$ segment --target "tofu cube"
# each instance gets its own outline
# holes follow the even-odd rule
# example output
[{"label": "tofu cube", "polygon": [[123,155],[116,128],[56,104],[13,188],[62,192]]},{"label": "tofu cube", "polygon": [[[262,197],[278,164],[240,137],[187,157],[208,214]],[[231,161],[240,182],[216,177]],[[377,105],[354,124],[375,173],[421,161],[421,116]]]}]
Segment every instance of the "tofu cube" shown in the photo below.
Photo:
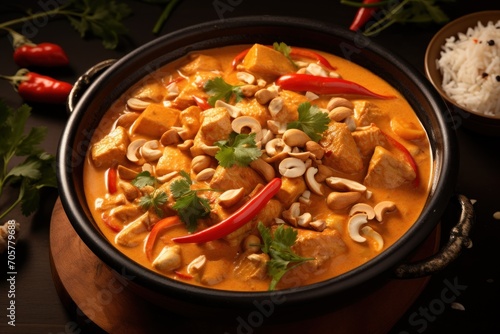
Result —
[{"label": "tofu cube", "polygon": [[297,71],[296,70],[293,64],[286,56],[270,47],[259,44],[254,44],[249,50],[242,62],[245,69],[252,73],[258,74],[267,77],[275,77],[290,73]]},{"label": "tofu cube", "polygon": [[108,168],[112,166],[126,161],[126,155],[128,146],[130,142],[126,129],[120,126],[118,126],[112,131],[96,143],[92,145],[91,152],[92,160],[97,167]]},{"label": "tofu cube", "polygon": [[163,151],[163,154],[158,161],[156,168],[156,172],[158,176],[167,174],[171,172],[183,170],[189,173],[191,166],[191,159],[189,155],[176,147],[170,146],[166,146]]},{"label": "tofu cube", "polygon": [[178,124],[179,118],[180,110],[174,108],[166,107],[160,104],[154,104],[152,103],[142,112],[135,122],[132,128],[132,133],[140,134],[156,138],[160,138],[165,131]]}]

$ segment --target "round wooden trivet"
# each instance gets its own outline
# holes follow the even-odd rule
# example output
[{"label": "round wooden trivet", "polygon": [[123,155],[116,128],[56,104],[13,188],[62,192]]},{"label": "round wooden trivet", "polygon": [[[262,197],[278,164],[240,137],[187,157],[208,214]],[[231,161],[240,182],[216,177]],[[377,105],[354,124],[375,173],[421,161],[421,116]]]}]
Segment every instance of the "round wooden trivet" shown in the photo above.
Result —
[{"label": "round wooden trivet", "polygon": [[[333,313],[305,319],[290,319],[289,323],[267,324],[264,317],[256,311],[246,317],[237,317],[231,324],[220,325],[198,318],[195,313],[190,320],[173,314],[147,301],[128,289],[126,282],[120,281],[114,273],[90,251],[73,229],[58,198],[51,217],[50,238],[51,263],[54,281],[62,302],[75,319],[75,323],[67,324],[73,331],[90,332],[102,331],[110,333],[238,333],[274,333],[284,331],[292,333],[330,333],[334,328],[336,333],[385,333],[390,330],[417,298],[428,282],[428,278],[407,280],[392,280],[359,302]],[[437,228],[415,256],[419,258],[434,254],[439,242],[439,233]]]}]

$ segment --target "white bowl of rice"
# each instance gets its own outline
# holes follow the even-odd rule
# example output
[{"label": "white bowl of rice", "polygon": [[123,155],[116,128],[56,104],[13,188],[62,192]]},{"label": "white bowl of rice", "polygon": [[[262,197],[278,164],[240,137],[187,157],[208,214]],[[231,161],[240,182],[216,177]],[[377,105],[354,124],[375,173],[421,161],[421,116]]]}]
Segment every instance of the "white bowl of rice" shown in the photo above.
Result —
[{"label": "white bowl of rice", "polygon": [[458,127],[462,125],[488,135],[500,135],[500,11],[483,11],[461,17],[447,24],[434,36],[428,46],[425,56],[425,70],[428,78],[438,91],[452,108],[454,125]]}]

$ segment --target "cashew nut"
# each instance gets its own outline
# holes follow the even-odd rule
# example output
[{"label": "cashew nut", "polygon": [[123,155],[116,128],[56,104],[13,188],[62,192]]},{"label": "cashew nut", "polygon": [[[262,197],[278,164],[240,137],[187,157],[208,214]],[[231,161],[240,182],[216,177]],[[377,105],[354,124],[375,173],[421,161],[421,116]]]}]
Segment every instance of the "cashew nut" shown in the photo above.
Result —
[{"label": "cashew nut", "polygon": [[278,97],[273,98],[269,103],[268,109],[272,117],[275,117],[282,109],[284,104],[284,100],[283,98],[278,96]]},{"label": "cashew nut", "polygon": [[369,205],[365,203],[358,203],[354,205],[353,205],[349,213],[349,216],[353,216],[353,215],[358,213],[362,213],[366,214],[369,220],[375,218],[375,212],[373,208]]},{"label": "cashew nut", "polygon": [[193,158],[191,162],[191,168],[194,173],[198,173],[204,169],[209,167],[211,165],[212,159],[210,156],[206,155],[198,155]]},{"label": "cashew nut", "polygon": [[318,195],[323,195],[321,184],[317,182],[314,176],[318,173],[318,169],[314,167],[310,167],[306,170],[305,177],[305,181],[309,189],[313,192]]},{"label": "cashew nut", "polygon": [[278,168],[281,175],[290,178],[294,178],[302,176],[305,173],[306,169],[305,163],[301,160],[296,158],[284,158],[280,163]]},{"label": "cashew nut", "polygon": [[358,182],[349,179],[337,177],[329,177],[325,180],[327,184],[328,185],[333,189],[339,191],[350,191],[365,192],[366,190],[366,186]]},{"label": "cashew nut", "polygon": [[371,239],[373,242],[374,250],[379,251],[383,248],[384,244],[384,242],[382,236],[372,228],[369,226],[363,226],[361,229],[361,233],[365,236]]},{"label": "cashew nut", "polygon": [[149,162],[158,160],[163,154],[163,152],[160,148],[158,140],[151,140],[144,143],[144,144],[140,149],[140,153],[145,160]]},{"label": "cashew nut", "polygon": [[311,222],[309,225],[310,227],[319,232],[322,232],[326,227],[326,221],[324,220],[318,220]]},{"label": "cashew nut", "polygon": [[284,220],[291,225],[295,227],[297,227],[297,219],[300,215],[300,203],[298,202],[294,202],[290,207],[288,210],[283,211],[282,215],[283,215]]},{"label": "cashew nut", "polygon": [[242,188],[235,189],[231,189],[224,192],[220,195],[218,199],[218,203],[224,208],[228,208],[234,205],[240,201],[244,196],[245,194],[243,186]]},{"label": "cashew nut", "polygon": [[261,89],[257,91],[254,96],[257,102],[262,105],[266,104],[274,98],[278,96],[278,92],[275,90],[263,89]]},{"label": "cashew nut", "polygon": [[361,196],[361,192],[350,191],[352,192],[332,192],[328,195],[327,200],[327,204],[330,209],[335,210],[344,209],[357,202]]},{"label": "cashew nut", "polygon": [[225,102],[222,100],[217,100],[214,106],[217,108],[221,108],[221,107],[226,109],[231,117],[234,118],[238,118],[241,114],[241,108],[238,107]]},{"label": "cashew nut", "polygon": [[255,141],[257,142],[262,139],[262,128],[259,121],[253,117],[249,116],[242,116],[234,119],[231,124],[232,129],[237,133],[244,133],[244,129],[250,129],[249,133],[255,133]]},{"label": "cashew nut", "polygon": [[127,101],[127,106],[131,109],[141,111],[145,109],[149,104],[150,106],[150,102],[144,101],[137,98],[129,98]]},{"label": "cashew nut", "polygon": [[374,209],[376,221],[382,222],[383,216],[386,212],[390,212],[395,210],[396,206],[394,202],[390,201],[382,201],[375,205]]},{"label": "cashew nut", "polygon": [[146,139],[137,139],[130,143],[127,149],[127,159],[132,162],[138,162],[139,160],[138,156],[137,155],[139,149],[146,143]]},{"label": "cashew nut", "polygon": [[129,128],[137,119],[139,117],[140,113],[136,112],[127,112],[118,117],[118,118],[115,125],[117,126],[121,126],[125,128]]},{"label": "cashew nut", "polygon": [[348,232],[351,239],[357,242],[362,242],[366,241],[366,238],[360,235],[360,229],[362,225],[367,223],[368,222],[366,214],[356,214],[349,219],[348,226]]},{"label": "cashew nut", "polygon": [[354,109],[354,104],[350,101],[347,99],[340,97],[332,97],[329,101],[327,105],[327,109],[330,111],[337,107],[344,107],[348,108],[352,110]]},{"label": "cashew nut", "polygon": [[187,272],[192,275],[194,275],[200,273],[207,261],[206,256],[204,255],[200,255],[189,263],[187,267]]},{"label": "cashew nut", "polygon": [[237,72],[236,76],[238,80],[242,81],[248,84],[253,84],[255,81],[255,76],[247,72]]},{"label": "cashew nut", "polygon": [[304,132],[298,129],[287,129],[283,134],[282,138],[283,140],[288,146],[293,147],[304,147],[307,142],[312,140],[311,139],[305,132]]},{"label": "cashew nut", "polygon": [[261,158],[257,158],[259,159],[254,160],[249,164],[251,168],[258,172],[261,176],[263,176],[265,180],[269,182],[270,181],[275,177],[275,169],[268,163]]},{"label": "cashew nut", "polygon": [[260,248],[261,241],[259,237],[253,234],[250,234],[244,239],[243,244],[243,249],[246,251],[253,252],[251,253],[256,253],[260,251],[261,247]]},{"label": "cashew nut", "polygon": [[314,155],[314,158],[320,160],[323,158],[324,154],[324,150],[321,145],[314,141],[307,141],[305,145],[305,150],[309,152]]},{"label": "cashew nut", "polygon": [[152,263],[153,267],[160,271],[167,272],[177,269],[181,266],[181,249],[179,245],[175,245],[173,246],[165,246],[160,253]]},{"label": "cashew nut", "polygon": [[283,134],[287,129],[287,124],[283,122],[279,122],[274,120],[268,120],[267,123],[267,128],[273,133],[278,135],[279,134]]},{"label": "cashew nut", "polygon": [[270,156],[274,156],[279,153],[284,152],[291,152],[291,147],[285,144],[285,143],[282,138],[276,138],[272,139],[266,143],[265,148],[266,153]]},{"label": "cashew nut", "polygon": [[181,139],[179,133],[174,129],[170,129],[165,132],[162,135],[160,139],[160,143],[164,146],[174,145],[180,143]]},{"label": "cashew nut", "polygon": [[118,175],[121,178],[119,179],[127,180],[131,180],[135,178],[137,176],[138,172],[134,170],[128,168],[122,165],[118,165],[117,169]]},{"label": "cashew nut", "polygon": [[196,175],[196,181],[206,181],[211,179],[215,173],[215,169],[213,168],[205,168]]},{"label": "cashew nut", "polygon": [[306,212],[301,215],[297,217],[297,225],[301,227],[308,227],[312,220],[312,215],[308,212]]}]

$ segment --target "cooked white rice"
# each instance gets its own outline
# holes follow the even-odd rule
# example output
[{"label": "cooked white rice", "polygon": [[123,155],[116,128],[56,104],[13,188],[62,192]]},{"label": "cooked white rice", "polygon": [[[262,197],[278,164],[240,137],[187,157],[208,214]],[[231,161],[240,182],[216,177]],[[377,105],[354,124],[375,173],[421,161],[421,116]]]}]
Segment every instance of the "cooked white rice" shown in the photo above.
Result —
[{"label": "cooked white rice", "polygon": [[500,21],[494,22],[489,21],[485,26],[480,22],[474,27],[470,27],[466,32],[447,38],[441,52],[441,57],[437,61],[437,66],[443,76],[442,87],[446,94],[459,105],[474,111],[490,115],[500,116]]}]

